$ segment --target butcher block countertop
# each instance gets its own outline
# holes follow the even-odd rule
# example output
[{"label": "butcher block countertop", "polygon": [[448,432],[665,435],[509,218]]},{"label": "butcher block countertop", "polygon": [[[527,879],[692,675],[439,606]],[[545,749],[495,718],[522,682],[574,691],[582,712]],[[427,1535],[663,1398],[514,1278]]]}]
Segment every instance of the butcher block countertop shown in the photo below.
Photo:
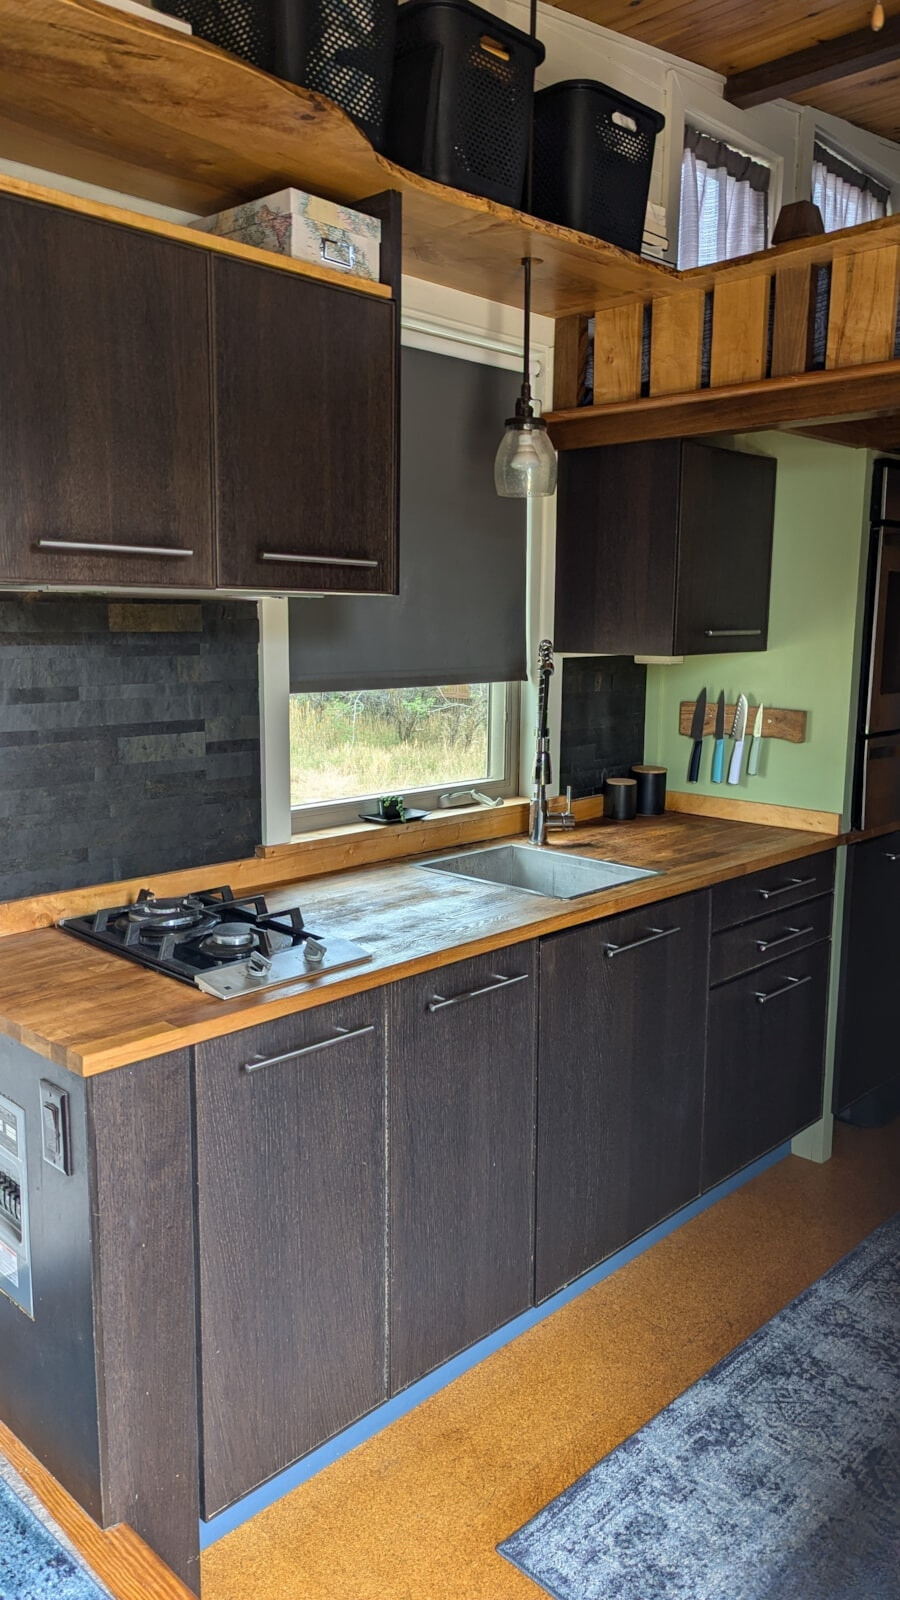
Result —
[{"label": "butcher block countertop", "polygon": [[[309,927],[355,940],[374,953],[367,965],[224,1003],[51,927],[12,935],[0,941],[0,1031],[43,1056],[86,1077],[248,1027],[461,959],[645,905],[834,848],[841,840],[833,835],[672,812],[623,824],[595,823],[552,838],[549,847],[659,871],[659,875],[565,902],[418,868],[412,861],[331,874],[265,891],[273,908],[300,904]],[[209,868],[209,887],[218,883],[216,867]]]}]

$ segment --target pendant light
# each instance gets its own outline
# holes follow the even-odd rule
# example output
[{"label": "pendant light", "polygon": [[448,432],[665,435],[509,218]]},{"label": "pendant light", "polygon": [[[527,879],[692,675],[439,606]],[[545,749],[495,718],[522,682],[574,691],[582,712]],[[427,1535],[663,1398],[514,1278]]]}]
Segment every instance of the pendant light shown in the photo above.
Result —
[{"label": "pendant light", "polygon": [[[550,496],[555,492],[557,480],[557,457],[543,419],[533,412],[530,379],[530,323],[532,258],[522,258],[524,274],[524,311],[523,374],[521,390],[515,405],[515,416],[506,420],[504,433],[495,456],[494,474],[496,493],[503,498],[533,498]],[[525,210],[530,213],[532,202],[533,146],[533,108],[530,107],[525,192]],[[530,0],[530,38],[536,38],[537,0]]]},{"label": "pendant light", "polygon": [[530,375],[530,326],[531,258],[524,258],[522,264],[524,271],[524,354],[521,392],[516,401],[514,416],[506,420],[504,433],[496,454],[494,468],[495,489],[498,495],[507,498],[531,498],[553,495],[557,480],[557,459],[556,452],[549,438],[544,420],[534,414],[531,396]]}]

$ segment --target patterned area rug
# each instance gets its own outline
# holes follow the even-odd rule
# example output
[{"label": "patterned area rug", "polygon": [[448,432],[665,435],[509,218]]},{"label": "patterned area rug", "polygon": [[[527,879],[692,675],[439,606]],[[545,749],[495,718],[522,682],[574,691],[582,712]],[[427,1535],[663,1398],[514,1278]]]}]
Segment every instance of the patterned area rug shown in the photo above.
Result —
[{"label": "patterned area rug", "polygon": [[900,1212],[646,1426],[616,1449],[502,1545],[500,1552],[557,1600],[899,1600],[900,1578]]},{"label": "patterned area rug", "polygon": [[0,1457],[0,1600],[112,1600],[108,1590],[88,1572],[75,1549],[11,1466]]}]

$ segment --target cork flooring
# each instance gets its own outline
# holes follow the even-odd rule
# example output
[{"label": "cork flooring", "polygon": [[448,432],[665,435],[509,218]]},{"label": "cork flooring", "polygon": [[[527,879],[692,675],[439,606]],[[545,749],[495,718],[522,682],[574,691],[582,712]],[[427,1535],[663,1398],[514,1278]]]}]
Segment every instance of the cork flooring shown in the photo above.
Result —
[{"label": "cork flooring", "polygon": [[900,1121],[884,1131],[836,1127],[834,1158],[821,1168],[793,1156],[764,1173],[501,1351],[437,1395],[205,1552],[202,1565],[204,1600],[476,1600],[535,1600],[543,1592],[496,1554],[495,1546],[610,1449],[638,1428],[835,1262],[900,1205]]}]

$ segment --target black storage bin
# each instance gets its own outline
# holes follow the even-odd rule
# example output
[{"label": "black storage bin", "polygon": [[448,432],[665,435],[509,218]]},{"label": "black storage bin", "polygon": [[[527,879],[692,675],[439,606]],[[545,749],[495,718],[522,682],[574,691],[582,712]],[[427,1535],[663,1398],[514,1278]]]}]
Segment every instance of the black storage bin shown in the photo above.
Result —
[{"label": "black storage bin", "polygon": [[642,242],[655,141],[666,119],[659,113],[593,80],[566,80],[540,91],[534,99],[534,135],[533,214],[640,253]]},{"label": "black storage bin", "polygon": [[157,0],[158,7],[189,22],[197,35],[268,72],[322,94],[334,101],[354,120],[376,148],[381,149],[384,139],[396,30],[396,0]]},{"label": "black storage bin", "polygon": [[520,206],[525,175],[534,73],[546,53],[538,41],[465,0],[406,0],[397,14],[397,40],[386,144],[387,154],[402,166],[436,181],[513,206]]}]

